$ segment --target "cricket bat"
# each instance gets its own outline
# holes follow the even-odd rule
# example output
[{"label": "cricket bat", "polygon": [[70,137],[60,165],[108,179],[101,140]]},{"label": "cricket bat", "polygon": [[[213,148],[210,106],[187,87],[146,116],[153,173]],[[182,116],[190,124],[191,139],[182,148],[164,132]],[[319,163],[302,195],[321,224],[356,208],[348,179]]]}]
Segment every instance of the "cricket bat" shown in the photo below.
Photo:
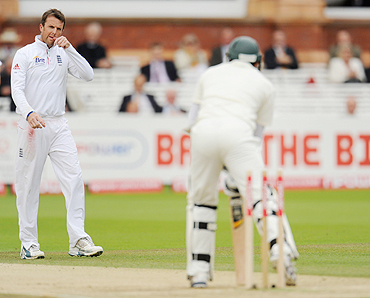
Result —
[{"label": "cricket bat", "polygon": [[247,190],[246,199],[244,205],[241,197],[229,198],[230,203],[231,225],[234,253],[234,257],[236,277],[236,281],[238,285],[245,285],[246,288],[253,288],[254,250],[253,220],[252,216],[253,204],[251,182],[251,174],[248,172],[247,183]]},{"label": "cricket bat", "polygon": [[239,285],[244,285],[245,281],[245,244],[244,239],[245,229],[243,209],[243,202],[241,196],[237,197],[229,198],[232,236],[233,245],[234,253],[234,258],[236,277],[236,283]]}]

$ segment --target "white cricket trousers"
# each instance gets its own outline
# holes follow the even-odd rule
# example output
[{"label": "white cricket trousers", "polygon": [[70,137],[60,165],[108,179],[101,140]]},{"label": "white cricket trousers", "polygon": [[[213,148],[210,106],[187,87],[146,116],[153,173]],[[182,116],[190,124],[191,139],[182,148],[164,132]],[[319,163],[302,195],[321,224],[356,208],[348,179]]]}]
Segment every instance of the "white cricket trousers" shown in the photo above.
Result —
[{"label": "white cricket trousers", "polygon": [[254,136],[252,129],[243,121],[239,119],[229,118],[214,118],[201,120],[192,127],[191,132],[191,159],[189,183],[188,202],[190,204],[213,206],[218,206],[218,185],[220,172],[225,165],[229,172],[234,179],[241,195],[245,198],[247,172],[252,171],[252,192],[254,201],[257,202],[261,198],[263,162],[261,151],[260,139]]},{"label": "white cricket trousers", "polygon": [[76,145],[66,120],[62,115],[58,117],[44,118],[47,127],[40,129],[35,129],[31,128],[27,121],[22,118],[18,121],[18,154],[16,162],[16,172],[15,187],[17,198],[17,206],[19,217],[19,236],[21,241],[21,245],[27,249],[34,244],[40,248],[38,241],[37,220],[39,201],[39,196],[41,177],[43,169],[47,157],[49,154],[56,175],[61,185],[61,188],[65,198],[67,213],[67,228],[70,247],[74,246],[81,237],[89,237],[84,230],[84,221],[85,217],[84,200],[85,196],[81,170],[78,158]]}]

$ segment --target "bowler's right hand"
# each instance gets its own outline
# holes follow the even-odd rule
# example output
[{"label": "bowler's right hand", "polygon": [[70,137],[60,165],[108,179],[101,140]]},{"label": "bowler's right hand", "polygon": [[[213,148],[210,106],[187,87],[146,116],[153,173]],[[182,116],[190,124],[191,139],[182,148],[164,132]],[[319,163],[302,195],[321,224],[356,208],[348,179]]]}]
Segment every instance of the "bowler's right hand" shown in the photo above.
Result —
[{"label": "bowler's right hand", "polygon": [[45,123],[42,117],[38,114],[34,112],[29,115],[27,120],[30,126],[35,129],[37,128],[41,128],[45,127]]}]

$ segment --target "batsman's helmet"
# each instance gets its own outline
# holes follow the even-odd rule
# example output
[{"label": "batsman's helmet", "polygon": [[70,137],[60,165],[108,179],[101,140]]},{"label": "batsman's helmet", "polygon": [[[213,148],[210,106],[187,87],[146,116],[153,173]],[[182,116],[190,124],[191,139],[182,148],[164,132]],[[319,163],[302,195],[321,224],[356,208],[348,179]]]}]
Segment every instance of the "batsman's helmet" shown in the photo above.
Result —
[{"label": "batsman's helmet", "polygon": [[260,52],[259,47],[255,39],[252,38],[247,36],[240,36],[231,41],[228,52],[226,53],[227,57],[231,60],[238,59],[242,61],[248,62],[252,63],[261,62],[261,57],[262,57]]}]

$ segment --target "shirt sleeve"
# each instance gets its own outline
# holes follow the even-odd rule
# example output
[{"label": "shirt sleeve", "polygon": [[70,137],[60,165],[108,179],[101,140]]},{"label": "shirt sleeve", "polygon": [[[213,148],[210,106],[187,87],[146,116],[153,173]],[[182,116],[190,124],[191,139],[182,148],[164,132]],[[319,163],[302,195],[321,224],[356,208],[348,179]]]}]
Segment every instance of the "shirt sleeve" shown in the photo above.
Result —
[{"label": "shirt sleeve", "polygon": [[202,88],[203,74],[198,81],[197,81],[194,94],[193,93],[193,98],[192,102],[196,104],[200,105],[203,99],[203,86]]},{"label": "shirt sleeve", "polygon": [[330,82],[336,83],[340,83],[345,81],[345,73],[340,61],[341,58],[335,57],[331,59],[330,60],[328,68],[328,77]]},{"label": "shirt sleeve", "polygon": [[356,58],[352,58],[356,61],[355,71],[357,76],[360,81],[365,82],[366,82],[366,76],[364,67],[360,59]]},{"label": "shirt sleeve", "polygon": [[32,107],[29,104],[25,95],[26,76],[28,67],[28,63],[26,57],[23,52],[17,51],[14,57],[12,66],[11,75],[11,87],[12,97],[18,109],[22,116],[26,119],[28,114],[32,111],[34,111]]},{"label": "shirt sleeve", "polygon": [[188,119],[188,127],[191,127],[195,122],[197,118],[200,106],[201,105],[193,103],[189,112]]},{"label": "shirt sleeve", "polygon": [[267,89],[265,99],[262,103],[262,104],[260,108],[257,113],[257,124],[264,127],[268,125],[271,125],[272,121],[273,115],[274,102],[276,94],[275,88],[271,85],[270,88],[265,88]]},{"label": "shirt sleeve", "polygon": [[70,45],[65,51],[69,58],[69,62],[68,69],[69,73],[75,77],[86,81],[90,81],[93,79],[94,75],[93,69],[84,57],[80,55],[72,45]]}]

